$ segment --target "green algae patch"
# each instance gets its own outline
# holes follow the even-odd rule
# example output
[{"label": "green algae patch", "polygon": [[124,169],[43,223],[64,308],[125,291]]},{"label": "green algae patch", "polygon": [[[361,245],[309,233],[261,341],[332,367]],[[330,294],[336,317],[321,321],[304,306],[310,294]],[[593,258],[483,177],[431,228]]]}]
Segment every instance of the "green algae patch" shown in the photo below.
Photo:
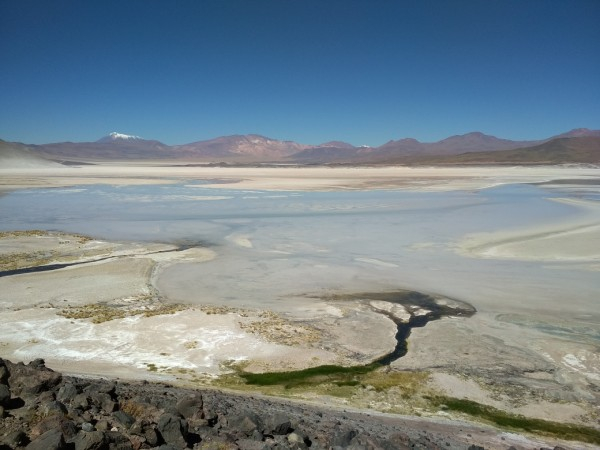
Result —
[{"label": "green algae patch", "polygon": [[506,412],[493,407],[481,404],[470,400],[439,396],[430,398],[433,404],[447,411],[451,411],[460,412],[492,423],[500,427],[515,430],[530,432],[536,434],[551,436],[558,438],[596,444],[600,444],[600,429],[593,428],[574,424],[562,423],[527,417]]},{"label": "green algae patch", "polygon": [[355,377],[366,374],[382,366],[378,364],[374,363],[369,365],[353,366],[348,367],[335,365],[323,365],[295,371],[258,373],[252,373],[240,371],[237,375],[244,380],[247,385],[267,386],[280,385],[288,388],[305,385],[328,383],[332,383],[336,384],[341,383],[347,385],[355,380],[359,385],[359,381]]}]

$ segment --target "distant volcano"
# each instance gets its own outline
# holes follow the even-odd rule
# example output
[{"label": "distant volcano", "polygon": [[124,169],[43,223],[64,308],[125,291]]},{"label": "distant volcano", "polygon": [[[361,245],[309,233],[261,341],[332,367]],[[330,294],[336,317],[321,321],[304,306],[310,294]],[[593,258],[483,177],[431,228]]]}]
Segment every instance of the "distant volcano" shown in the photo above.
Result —
[{"label": "distant volcano", "polygon": [[108,135],[103,137],[96,142],[111,142],[121,140],[129,141],[130,140],[140,140],[144,139],[138,136],[128,135],[116,132],[112,132]]}]

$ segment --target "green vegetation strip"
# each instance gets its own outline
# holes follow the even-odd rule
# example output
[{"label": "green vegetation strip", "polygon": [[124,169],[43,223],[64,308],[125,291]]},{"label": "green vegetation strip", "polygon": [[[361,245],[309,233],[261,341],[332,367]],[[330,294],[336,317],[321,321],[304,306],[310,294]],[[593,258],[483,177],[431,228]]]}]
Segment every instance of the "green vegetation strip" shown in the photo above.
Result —
[{"label": "green vegetation strip", "polygon": [[239,376],[249,385],[269,386],[276,385],[282,385],[287,388],[295,387],[300,385],[327,382],[345,385],[355,382],[354,377],[359,375],[363,375],[376,369],[382,366],[378,364],[368,364],[370,365],[354,366],[348,367],[333,365],[324,365],[296,371],[282,372],[257,373],[239,372]]},{"label": "green vegetation strip", "polygon": [[[277,385],[289,389],[301,386],[314,386],[328,383],[339,386],[361,386],[370,385],[377,391],[386,391],[394,386],[401,389],[404,397],[412,397],[426,381],[428,373],[399,372],[385,373],[375,370],[383,367],[379,364],[373,363],[368,365],[349,367],[330,365],[325,365],[297,371],[262,373],[250,373],[239,370],[237,375],[244,380],[246,384],[258,386],[273,386]],[[594,428],[573,424],[567,424],[532,418],[510,413],[469,400],[442,396],[426,396],[422,397],[429,401],[431,406],[448,411],[460,412],[494,424],[499,427],[551,436],[561,439],[600,444],[600,430]]]},{"label": "green vegetation strip", "polygon": [[480,404],[476,402],[464,399],[459,399],[447,397],[435,397],[430,399],[436,405],[442,407],[447,410],[460,412],[489,421],[501,427],[527,431],[528,432],[544,434],[567,440],[574,440],[596,444],[600,444],[600,430],[594,428],[571,424],[560,423],[539,419],[530,418],[502,411],[490,406]]}]

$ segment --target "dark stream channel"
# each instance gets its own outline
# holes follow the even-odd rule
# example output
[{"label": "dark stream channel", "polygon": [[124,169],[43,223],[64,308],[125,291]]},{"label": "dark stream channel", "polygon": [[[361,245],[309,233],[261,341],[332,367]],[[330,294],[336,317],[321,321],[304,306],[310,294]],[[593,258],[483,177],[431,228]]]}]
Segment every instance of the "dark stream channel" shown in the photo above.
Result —
[{"label": "dark stream channel", "polygon": [[[355,376],[370,372],[380,367],[388,365],[407,354],[407,340],[413,328],[425,326],[429,322],[446,316],[463,317],[470,317],[476,313],[476,309],[470,304],[452,299],[442,297],[438,298],[415,291],[399,290],[388,292],[348,294],[340,294],[322,299],[328,301],[356,301],[367,304],[372,301],[384,301],[404,306],[410,317],[408,321],[404,322],[390,313],[371,307],[374,311],[386,315],[396,324],[397,330],[395,335],[396,343],[395,348],[389,353],[368,364],[357,366],[324,365],[296,371],[280,372],[253,373],[240,371],[239,374],[247,384],[258,385],[268,385],[281,384],[287,388],[303,384],[322,383],[324,377],[335,383],[356,383]],[[427,310],[426,314],[414,314],[419,310]]]},{"label": "dark stream channel", "polygon": [[[0,277],[32,273],[37,273],[57,270],[70,267],[103,261],[111,259],[116,259],[129,256],[127,254],[122,256],[108,256],[96,259],[81,261],[70,263],[61,263],[27,267],[16,269],[0,271]],[[202,246],[196,242],[192,243],[182,243],[177,245],[174,249],[162,250],[154,252],[150,252],[138,255],[140,256],[173,252],[180,252],[188,249]]]},{"label": "dark stream channel", "polygon": [[[357,294],[361,297],[370,300],[380,300],[402,305],[410,315],[408,322],[404,322],[395,317],[391,314],[378,310],[377,311],[387,316],[396,324],[397,328],[395,337],[396,341],[396,345],[393,351],[374,361],[374,364],[387,365],[406,355],[408,349],[407,340],[410,335],[412,329],[416,327],[423,327],[431,321],[439,319],[446,316],[465,317],[471,317],[476,313],[476,309],[471,305],[467,303],[455,300],[451,300],[452,305],[447,305],[439,304],[433,296],[414,291],[395,291],[387,293],[373,293]],[[416,315],[414,309],[424,309],[428,311],[426,314]]]}]

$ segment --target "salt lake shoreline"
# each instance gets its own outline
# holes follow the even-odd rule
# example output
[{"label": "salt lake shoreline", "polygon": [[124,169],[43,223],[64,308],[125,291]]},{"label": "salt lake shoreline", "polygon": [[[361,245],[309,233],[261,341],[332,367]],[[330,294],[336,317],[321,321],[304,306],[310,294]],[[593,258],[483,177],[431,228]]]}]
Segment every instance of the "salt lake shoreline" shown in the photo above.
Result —
[{"label": "salt lake shoreline", "polygon": [[[227,168],[117,167],[109,165],[62,169],[0,170],[0,191],[9,192],[16,189],[65,187],[99,183],[120,185],[188,183],[202,187],[234,189],[289,190],[342,190],[403,189],[419,191],[443,191],[480,189],[501,184],[546,182],[559,179],[579,179],[586,180],[600,177],[599,169],[568,167],[468,168],[321,168],[298,169],[294,168]],[[590,249],[585,243],[598,238],[599,231],[595,225],[600,217],[598,206],[592,202],[572,203],[572,207],[584,213],[585,217],[546,229],[536,229],[482,236],[471,236],[462,243],[457,251],[465,253],[469,257],[497,257],[547,261],[549,253],[555,262],[584,264],[592,270],[599,265],[597,253],[573,254],[573,243],[577,242],[583,248]],[[411,337],[414,347],[426,351],[426,341],[442,336],[449,326],[446,322],[428,326]],[[127,370],[114,372],[110,366],[95,365],[90,360],[88,370],[81,366],[81,373],[109,376],[113,373],[121,378],[142,379],[152,374]],[[436,376],[435,382],[439,388],[453,394],[470,386],[477,392],[476,387],[460,377]],[[137,254],[134,270],[139,278],[147,281],[150,273],[156,274],[142,260],[145,255]],[[42,320],[47,311],[39,310],[31,313],[16,310],[14,314],[23,316],[18,320]],[[570,421],[584,412],[575,408],[571,412],[566,409],[553,419]],[[469,327],[483,331],[492,322],[484,313],[477,328],[472,322]],[[216,320],[220,326],[232,326],[223,316],[203,316],[202,320]],[[382,331],[388,345],[393,345],[393,326]],[[408,354],[401,367],[411,367],[419,354],[415,353],[412,360]],[[178,262],[167,255],[158,264],[172,264]],[[212,258],[208,253],[187,255],[191,258]],[[63,371],[70,366],[68,359],[55,367]],[[271,349],[276,358],[284,356],[276,350]],[[144,285],[145,281],[139,281],[134,291]],[[569,234],[570,240],[562,241],[563,234]],[[115,272],[124,269],[115,265]],[[542,403],[537,408],[550,407]],[[318,354],[326,361],[326,354]],[[369,358],[376,355],[370,350]],[[552,241],[549,249],[548,236]]]},{"label": "salt lake shoreline", "polygon": [[598,178],[600,170],[596,167],[567,165],[563,166],[526,166],[504,167],[493,166],[475,167],[420,167],[398,166],[368,167],[283,167],[279,168],[239,167],[194,167],[170,165],[166,162],[158,163],[114,163],[100,162],[95,165],[43,168],[0,168],[0,191],[8,192],[15,189],[63,187],[92,184],[129,185],[160,184],[171,184],[185,182],[202,182],[199,187],[232,189],[291,190],[337,190],[402,189],[430,191],[467,190],[481,189],[504,184],[525,183],[541,183],[561,179],[582,180]]}]

